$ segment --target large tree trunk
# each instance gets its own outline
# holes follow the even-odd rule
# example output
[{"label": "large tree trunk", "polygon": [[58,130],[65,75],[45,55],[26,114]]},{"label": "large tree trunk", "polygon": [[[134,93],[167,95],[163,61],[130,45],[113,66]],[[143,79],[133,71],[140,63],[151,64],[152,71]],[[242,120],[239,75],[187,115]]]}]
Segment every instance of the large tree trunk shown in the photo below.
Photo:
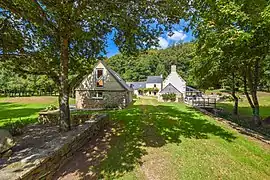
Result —
[{"label": "large tree trunk", "polygon": [[[261,123],[259,107],[259,103],[257,95],[258,82],[259,78],[259,59],[257,59],[255,60],[254,69],[254,74],[252,73],[252,69],[250,66],[248,67],[247,76],[245,76],[244,81],[244,90],[250,105],[252,109],[253,117],[253,121],[255,125],[260,125]],[[250,92],[252,99],[250,97],[247,91],[247,84],[248,84]],[[248,82],[247,80],[248,78]]]},{"label": "large tree trunk", "polygon": [[235,83],[236,85],[235,80],[235,75],[233,72],[232,77],[233,75],[232,80],[232,96],[234,99],[234,104],[233,113],[234,115],[238,115],[238,106],[239,100],[237,96],[236,95],[236,90]]},{"label": "large tree trunk", "polygon": [[[251,91],[251,93],[254,105],[253,116],[253,120],[256,125],[261,125],[261,121],[259,107],[259,103],[257,95],[257,91],[259,82],[259,61],[260,59],[258,58],[255,60],[254,73],[253,77],[254,81],[254,82],[250,84],[254,86],[250,87]],[[250,70],[250,75],[251,75],[251,71]],[[253,76],[249,76],[251,77]]]},{"label": "large tree trunk", "polygon": [[232,95],[234,99],[234,104],[233,113],[234,115],[238,115],[238,108],[239,100],[235,93],[235,90],[234,92],[233,90]]},{"label": "large tree trunk", "polygon": [[245,94],[247,99],[249,103],[251,108],[254,109],[255,108],[251,98],[250,98],[247,88],[247,83],[246,76],[244,76],[244,94]]},{"label": "large tree trunk", "polygon": [[256,125],[261,125],[260,110],[259,112],[260,107],[259,109],[259,104],[257,96],[257,92],[255,91],[251,92],[251,93],[254,104],[253,113],[253,120]]},{"label": "large tree trunk", "polygon": [[69,54],[68,49],[69,45],[68,38],[65,38],[61,39],[61,48],[60,67],[60,76],[59,99],[60,119],[60,130],[66,131],[70,130],[71,126],[70,119],[69,98],[69,92],[68,73],[68,68]]}]

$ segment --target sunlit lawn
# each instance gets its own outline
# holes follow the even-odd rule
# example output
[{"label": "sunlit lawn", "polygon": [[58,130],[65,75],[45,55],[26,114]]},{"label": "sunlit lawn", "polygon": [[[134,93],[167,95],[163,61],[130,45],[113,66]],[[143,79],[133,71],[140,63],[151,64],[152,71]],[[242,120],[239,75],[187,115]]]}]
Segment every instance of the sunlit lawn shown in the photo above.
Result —
[{"label": "sunlit lawn", "polygon": [[[159,103],[155,100],[147,99],[140,99],[133,105],[127,109],[109,112],[112,119],[116,124],[112,130],[113,134],[106,144],[109,150],[105,152],[99,152],[98,154],[105,154],[105,158],[97,165],[89,167],[90,174],[97,174],[97,178],[112,179],[166,179],[170,180],[177,179],[188,179],[192,180],[197,179],[256,179],[260,180],[265,179],[270,179],[270,173],[269,169],[270,159],[270,151],[269,146],[264,146],[233,130],[229,127],[182,104],[170,103]],[[95,161],[95,156],[86,161]],[[75,171],[80,174],[80,169]],[[102,151],[102,149],[97,150]]]},{"label": "sunlit lawn", "polygon": [[[270,115],[270,93],[263,92],[259,92],[258,95],[260,106],[260,115],[264,118],[269,117]],[[239,103],[239,111],[240,115],[248,116],[252,116],[252,111],[248,102],[245,96],[242,96],[242,100]],[[232,112],[233,106],[233,102],[221,102],[223,103],[219,103],[218,106],[223,108],[229,112]]]},{"label": "sunlit lawn", "polygon": [[[0,127],[1,127],[6,123],[8,122],[22,120],[25,124],[35,122],[37,122],[38,112],[44,109],[50,105],[58,105],[58,98],[53,96],[52,97],[48,96],[44,96],[42,97],[25,97],[5,98],[0,98]],[[74,99],[71,99],[71,103],[74,103]]]}]

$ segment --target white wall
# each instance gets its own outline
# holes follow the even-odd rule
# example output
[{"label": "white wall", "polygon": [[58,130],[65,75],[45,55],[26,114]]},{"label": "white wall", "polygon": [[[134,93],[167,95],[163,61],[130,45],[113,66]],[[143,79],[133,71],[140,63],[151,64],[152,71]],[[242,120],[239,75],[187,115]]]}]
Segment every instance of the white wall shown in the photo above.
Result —
[{"label": "white wall", "polygon": [[184,95],[185,95],[186,89],[186,83],[176,72],[172,72],[165,80],[163,83],[164,83],[163,86],[164,88],[170,83],[176,88]]},{"label": "white wall", "polygon": [[151,83],[146,83],[146,88],[154,88],[154,85],[156,84],[156,89],[157,87],[160,91],[162,88],[162,83]]}]

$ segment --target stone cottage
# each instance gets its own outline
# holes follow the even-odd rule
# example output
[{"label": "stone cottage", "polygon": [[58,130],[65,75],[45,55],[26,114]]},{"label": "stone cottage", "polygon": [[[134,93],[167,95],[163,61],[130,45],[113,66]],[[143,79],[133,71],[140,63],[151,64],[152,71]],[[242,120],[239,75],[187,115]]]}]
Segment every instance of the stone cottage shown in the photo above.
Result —
[{"label": "stone cottage", "polygon": [[85,77],[81,83],[75,88],[76,102],[76,108],[81,109],[92,109],[121,108],[125,107],[132,102],[132,97],[133,91],[118,74],[106,65],[104,61],[99,61],[95,67],[92,73]]}]

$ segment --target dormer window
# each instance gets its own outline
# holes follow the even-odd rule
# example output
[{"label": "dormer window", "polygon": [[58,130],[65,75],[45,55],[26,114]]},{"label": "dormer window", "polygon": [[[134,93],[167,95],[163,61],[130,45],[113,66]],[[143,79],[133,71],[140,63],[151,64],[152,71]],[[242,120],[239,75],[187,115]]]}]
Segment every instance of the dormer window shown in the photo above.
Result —
[{"label": "dormer window", "polygon": [[99,87],[103,87],[104,85],[103,73],[103,69],[97,69],[96,72],[96,86]]}]

